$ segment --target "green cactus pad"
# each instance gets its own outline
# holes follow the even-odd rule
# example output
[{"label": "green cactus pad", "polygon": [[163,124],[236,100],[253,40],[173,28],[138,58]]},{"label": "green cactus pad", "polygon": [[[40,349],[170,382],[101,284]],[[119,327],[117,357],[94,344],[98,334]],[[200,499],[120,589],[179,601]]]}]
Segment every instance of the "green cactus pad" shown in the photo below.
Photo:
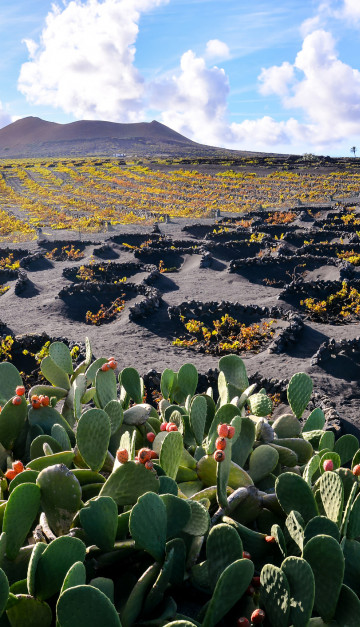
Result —
[{"label": "green cactus pad", "polygon": [[280,475],[277,479],[275,487],[277,497],[282,508],[287,515],[293,510],[298,511],[303,518],[305,522],[307,522],[318,514],[316,503],[310,487],[304,480],[303,478],[293,473],[286,472]]},{"label": "green cactus pad", "polygon": [[350,513],[349,517],[346,531],[346,535],[348,539],[354,539],[360,537],[360,494],[358,494],[353,503],[351,507]]},{"label": "green cactus pad", "polygon": [[11,493],[6,508],[3,521],[3,532],[6,533],[6,555],[10,560],[14,560],[17,556],[24,542],[38,513],[40,504],[40,490],[37,485],[30,483],[25,483],[18,485]]},{"label": "green cactus pad", "polygon": [[91,470],[98,471],[102,468],[105,460],[109,444],[111,432],[110,420],[106,412],[100,409],[88,409],[81,417],[78,423],[76,435],[77,446],[82,457]]},{"label": "green cactus pad", "polygon": [[[4,405],[0,414],[0,442],[5,449],[13,449],[15,442],[24,426],[26,419],[28,408],[28,406],[24,397],[23,396],[20,405],[13,405],[11,399]],[[12,395],[12,398],[15,394],[15,390]]]},{"label": "green cactus pad", "polygon": [[30,426],[39,425],[43,429],[44,433],[50,435],[52,427],[56,424],[59,424],[64,427],[70,438],[73,434],[71,429],[69,425],[62,415],[54,408],[49,405],[49,406],[36,409],[32,407],[29,408],[28,418]]},{"label": "green cactus pad", "polygon": [[82,561],[77,561],[71,566],[65,576],[60,592],[60,594],[64,592],[67,589],[75,586],[82,585],[86,584],[86,570],[84,565]]},{"label": "green cactus pad", "polygon": [[81,585],[67,589],[59,598],[57,605],[57,617],[60,627],[93,627],[99,627],[99,625],[106,625],[106,627],[121,627],[120,619],[114,606],[106,595],[98,589],[92,586],[85,585]]},{"label": "green cactus pad", "polygon": [[344,573],[344,559],[342,551],[337,541],[332,537],[325,535],[318,535],[307,542],[304,548],[303,556],[310,565],[313,571],[315,580],[315,595],[314,608],[325,622],[331,620],[334,616],[341,589]]},{"label": "green cactus pad", "polygon": [[62,425],[58,424],[54,424],[51,429],[51,437],[55,439],[61,447],[61,450],[71,450],[71,443],[67,432]]},{"label": "green cactus pad", "polygon": [[57,342],[50,343],[49,351],[49,355],[53,360],[62,370],[68,374],[72,374],[73,372],[72,357],[68,346],[62,342]]},{"label": "green cactus pad", "polygon": [[52,613],[48,604],[24,594],[16,595],[16,603],[7,609],[6,613],[11,627],[49,627],[52,623]]},{"label": "green cactus pad", "polygon": [[34,386],[29,390],[28,397],[30,400],[33,395],[38,395],[49,396],[49,398],[54,397],[58,400],[60,400],[67,396],[68,391],[62,388],[53,386],[39,384]]},{"label": "green cactus pad", "polygon": [[305,423],[303,427],[302,432],[307,432],[315,430],[322,430],[325,424],[325,416],[323,411],[319,408],[315,408],[310,414]]},{"label": "green cactus pad", "polygon": [[311,568],[307,562],[301,558],[292,556],[285,559],[281,565],[281,569],[285,574],[290,590],[290,614],[289,618],[293,627],[303,627],[307,626],[312,614],[315,595],[315,585],[314,576]]},{"label": "green cactus pad", "polygon": [[134,402],[138,404],[142,403],[142,387],[141,380],[139,374],[136,369],[132,368],[126,368],[121,371],[121,374],[119,379],[127,394]]},{"label": "green cactus pad", "polygon": [[107,404],[112,400],[116,400],[117,396],[117,383],[115,374],[113,370],[103,371],[99,369],[96,374],[95,380],[96,394],[98,402],[99,402],[100,408],[104,409]]},{"label": "green cactus pad", "polygon": [[171,538],[179,534],[189,521],[191,516],[191,507],[187,501],[172,494],[162,494],[160,497],[166,508],[167,520],[167,539]]},{"label": "green cactus pad", "polygon": [[111,497],[102,496],[88,502],[86,506],[80,510],[79,515],[81,524],[85,531],[89,537],[90,541],[104,551],[109,551],[113,548],[116,536],[118,524],[118,509],[115,503]]},{"label": "green cactus pad", "polygon": [[115,435],[114,434],[121,426],[123,422],[124,414],[122,406],[120,402],[116,400],[111,400],[104,408],[109,418],[111,427],[111,435]]},{"label": "green cactus pad", "polygon": [[214,588],[221,574],[225,569],[229,565],[235,561],[242,559],[243,549],[241,540],[236,530],[229,525],[223,523],[212,527],[207,538],[206,547],[207,564],[209,580],[212,588]]},{"label": "green cactus pad", "polygon": [[113,604],[114,602],[114,584],[113,580],[105,577],[98,577],[91,580],[88,584],[98,589],[106,595]]},{"label": "green cactus pad", "polygon": [[44,542],[40,542],[35,544],[30,559],[28,567],[27,576],[27,590],[30,595],[35,596],[35,575],[37,567],[39,561],[41,556],[47,547],[47,544]]},{"label": "green cactus pad", "polygon": [[280,439],[280,438],[276,440],[276,444],[292,450],[295,452],[298,458],[298,463],[301,465],[305,464],[312,458],[313,452],[313,448],[311,444],[305,440],[301,438],[286,438]]},{"label": "green cactus pad", "polygon": [[345,566],[344,583],[353,589],[355,593],[359,596],[360,592],[360,543],[355,540],[351,540],[344,538],[341,544],[345,560]]},{"label": "green cactus pad", "polygon": [[41,362],[40,368],[43,375],[51,384],[57,387],[62,388],[66,390],[70,390],[70,382],[68,374],[60,367],[57,364],[49,354]]},{"label": "green cactus pad", "polygon": [[[201,480],[205,487],[209,487],[215,485],[217,481],[216,475],[217,469],[217,464],[213,457],[214,456],[205,456],[200,459],[197,465],[197,473],[200,480]],[[254,484],[249,474],[232,461],[230,469],[228,484],[231,488],[236,489],[240,487],[246,487]]]},{"label": "green cactus pad", "polygon": [[159,490],[159,480],[152,472],[146,469],[144,465],[138,465],[130,461],[121,466],[114,472],[109,477],[101,489],[100,496],[111,496],[117,505],[133,505],[138,499],[142,495],[147,492],[152,492],[157,493]]},{"label": "green cactus pad", "polygon": [[300,419],[310,400],[313,388],[313,384],[311,378],[305,372],[299,372],[301,373],[294,374],[290,380],[287,390],[287,396],[289,404],[296,417]]},{"label": "green cactus pad", "polygon": [[286,528],[289,534],[293,540],[297,545],[301,551],[303,550],[304,538],[304,521],[298,511],[292,510],[288,516],[285,523],[286,524]]},{"label": "green cactus pad", "polygon": [[278,452],[273,448],[267,445],[261,445],[254,449],[250,456],[249,463],[249,474],[254,482],[255,484],[270,474],[278,464],[279,458]]},{"label": "green cactus pad", "polygon": [[81,487],[75,475],[63,464],[49,467],[41,471],[37,479],[37,485],[41,491],[41,506],[51,528],[56,535],[63,535],[68,533],[74,515],[80,507],[81,497]]},{"label": "green cactus pad", "polygon": [[[175,480],[174,480],[170,478],[165,475],[159,477],[159,494],[170,494],[178,497],[178,493],[180,486],[178,488],[178,485]],[[189,482],[192,483],[196,483],[194,482]]]},{"label": "green cactus pad", "polygon": [[190,363],[185,363],[179,370],[177,374],[177,386],[180,391],[180,395],[183,400],[177,399],[177,402],[182,403],[190,394],[191,398],[195,394],[198,382],[198,373],[196,367]]},{"label": "green cactus pad", "polygon": [[41,600],[46,600],[52,596],[61,589],[64,579],[72,565],[77,562],[83,562],[85,558],[86,550],[85,544],[77,538],[65,536],[56,539],[48,545],[41,555],[38,561],[35,573],[35,587],[36,597]]},{"label": "green cactus pad", "polygon": [[200,502],[194,501],[189,500],[188,502],[191,508],[191,517],[190,519],[183,529],[183,531],[193,536],[201,536],[205,535],[209,528],[210,524],[210,517],[208,512],[205,508]]},{"label": "green cactus pad", "polygon": [[72,451],[61,451],[61,452],[36,458],[27,464],[26,468],[30,468],[39,472],[47,468],[55,465],[62,464],[68,467],[72,465],[75,455]]},{"label": "green cactus pad", "polygon": [[105,477],[97,472],[94,472],[89,469],[73,469],[72,472],[79,482],[81,486],[89,484],[105,483]]},{"label": "green cactus pad", "polygon": [[7,578],[3,570],[0,567],[0,617],[1,617],[6,607],[8,599],[9,593],[9,583]]},{"label": "green cactus pad", "polygon": [[328,518],[334,522],[339,526],[342,518],[344,502],[344,494],[343,485],[340,477],[335,473],[327,471],[322,476],[319,483],[321,500],[325,511]]},{"label": "green cactus pad", "polygon": [[227,442],[226,448],[223,452],[225,455],[224,461],[217,463],[217,470],[216,474],[217,478],[217,500],[220,507],[227,508],[227,487],[229,480],[229,476],[231,465],[231,452],[232,444],[230,439]]},{"label": "green cactus pad", "polygon": [[301,425],[299,421],[296,417],[291,414],[284,414],[275,420],[272,426],[278,438],[293,438],[299,436],[301,432]]},{"label": "green cactus pad", "polygon": [[186,547],[184,541],[180,538],[174,538],[166,543],[166,556],[172,551],[174,552],[174,556],[172,564],[172,570],[170,578],[170,584],[175,586],[183,583],[185,574],[186,552]]},{"label": "green cactus pad", "polygon": [[279,568],[271,564],[266,564],[263,568],[260,575],[261,587],[261,599],[265,609],[267,617],[271,624],[277,627],[287,627],[290,610],[290,588],[285,573]]},{"label": "green cactus pad", "polygon": [[0,405],[3,406],[15,395],[15,391],[16,387],[23,384],[22,379],[16,367],[12,363],[8,362],[2,362],[0,365]]},{"label": "green cactus pad", "polygon": [[156,561],[160,562],[164,559],[167,530],[167,517],[165,504],[159,496],[150,492],[140,497],[131,512],[130,516],[129,525],[130,533],[138,548],[142,548],[152,555]]},{"label": "green cactus pad", "polygon": [[251,414],[260,417],[264,417],[271,414],[273,405],[271,400],[267,395],[260,393],[251,395],[248,399],[248,406],[249,404]]},{"label": "green cactus pad", "polygon": [[347,434],[340,437],[335,443],[334,447],[334,451],[340,455],[341,465],[343,465],[350,461],[353,458],[359,447],[359,442],[355,435]]},{"label": "green cactus pad", "polygon": [[140,577],[136,583],[127,599],[125,606],[121,613],[121,617],[122,627],[132,627],[140,613],[147,593],[155,581],[159,574],[161,569],[160,564],[155,563],[150,566]]},{"label": "green cactus pad", "polygon": [[202,627],[215,627],[229,611],[240,599],[249,585],[254,573],[254,567],[251,561],[246,559],[240,559],[229,565],[222,573],[218,580],[212,597],[207,608]]},{"label": "green cactus pad", "polygon": [[277,440],[269,443],[268,445],[276,450],[279,456],[279,463],[283,466],[290,467],[295,467],[298,463],[298,457],[294,451],[286,447],[276,444]]},{"label": "green cactus pad", "polygon": [[321,437],[319,443],[318,447],[320,452],[324,449],[329,449],[331,452],[334,448],[335,442],[335,436],[333,432],[329,431],[325,431]]},{"label": "green cactus pad", "polygon": [[182,456],[183,446],[183,441],[181,433],[175,431],[167,433],[162,443],[159,458],[160,465],[168,476],[175,480]]},{"label": "green cactus pad", "polygon": [[304,530],[304,545],[312,538],[318,535],[327,535],[332,537],[339,542],[340,540],[340,535],[339,528],[336,523],[331,520],[325,516],[316,516],[308,522]]},{"label": "green cactus pad", "polygon": [[161,378],[160,387],[161,393],[165,400],[166,399],[170,399],[171,392],[173,385],[175,377],[175,374],[173,370],[169,369],[165,369],[162,374]]},{"label": "green cactus pad", "polygon": [[207,416],[207,409],[208,405],[206,399],[202,396],[195,396],[191,404],[189,417],[190,419],[190,425],[194,435],[196,441],[199,446],[202,444],[206,422]]},{"label": "green cactus pad", "polygon": [[270,535],[274,537],[279,550],[283,558],[287,558],[287,549],[284,535],[282,530],[279,524],[273,524],[271,528],[271,533]]},{"label": "green cactus pad", "polygon": [[30,456],[31,460],[40,457],[44,455],[43,444],[46,443],[50,446],[53,452],[56,453],[62,451],[63,449],[56,439],[51,436],[47,435],[40,435],[34,439],[31,443],[30,448]]},{"label": "green cactus pad", "polygon": [[62,414],[69,424],[73,427],[76,421],[80,418],[81,410],[81,402],[86,391],[87,387],[87,380],[85,374],[79,374],[78,376],[72,384],[64,403],[62,410]]},{"label": "green cactus pad", "polygon": [[171,577],[174,561],[175,552],[172,548],[166,555],[162,568],[157,578],[147,596],[143,610],[145,615],[154,611],[156,607],[160,604],[164,597],[164,594],[169,584]]},{"label": "green cactus pad", "polygon": [[343,584],[341,588],[340,595],[334,617],[338,624],[339,625],[344,625],[347,627],[358,627],[360,614],[360,602],[358,597],[351,588]]},{"label": "green cactus pad", "polygon": [[241,419],[240,436],[232,447],[232,457],[233,461],[241,467],[243,467],[251,452],[255,441],[255,425],[252,420],[248,418],[242,417]]},{"label": "green cactus pad", "polygon": [[249,386],[249,384],[245,365],[242,359],[236,355],[227,355],[219,359],[219,369],[224,375],[229,394],[229,398],[231,399],[242,394]]},{"label": "green cactus pad", "polygon": [[308,484],[311,488],[312,482],[312,478],[314,474],[318,471],[320,462],[320,456],[318,455],[314,455],[309,461],[305,467],[303,474],[303,478]]},{"label": "green cactus pad", "polygon": [[38,471],[28,469],[26,473],[22,472],[17,475],[16,476],[10,483],[8,489],[10,494],[18,485],[19,485],[23,483],[36,483],[36,480],[38,475]]}]

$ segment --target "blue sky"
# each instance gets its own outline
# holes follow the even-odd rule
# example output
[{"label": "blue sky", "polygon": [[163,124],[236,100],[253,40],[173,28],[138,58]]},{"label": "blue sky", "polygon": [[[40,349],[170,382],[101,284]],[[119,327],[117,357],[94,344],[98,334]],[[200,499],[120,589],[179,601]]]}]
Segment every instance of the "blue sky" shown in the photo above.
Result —
[{"label": "blue sky", "polygon": [[104,119],[121,122],[130,122],[158,120],[191,138],[203,143],[241,149],[299,153],[308,152],[349,156],[351,146],[360,144],[360,0],[165,0],[78,0],[53,2],[40,0],[30,8],[28,0],[0,6],[0,127],[18,118],[31,115],[62,123],[82,119]]}]

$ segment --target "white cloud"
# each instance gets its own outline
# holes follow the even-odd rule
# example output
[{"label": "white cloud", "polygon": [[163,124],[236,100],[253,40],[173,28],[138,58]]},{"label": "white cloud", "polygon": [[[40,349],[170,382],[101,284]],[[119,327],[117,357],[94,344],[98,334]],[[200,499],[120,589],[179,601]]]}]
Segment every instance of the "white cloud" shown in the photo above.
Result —
[{"label": "white cloud", "polygon": [[226,43],[218,39],[213,39],[208,41],[206,45],[205,58],[209,59],[226,60],[231,57],[230,50]]},{"label": "white cloud", "polygon": [[53,3],[38,43],[31,40],[26,40],[30,61],[22,65],[18,83],[19,90],[24,94],[30,103],[55,106],[79,118],[134,122],[144,118],[143,104],[144,80],[134,65],[136,39],[138,34],[138,23],[141,12],[150,10],[170,0],[85,0],[73,0],[66,3],[64,9]]},{"label": "white cloud", "polygon": [[259,90],[262,95],[268,95],[275,94],[281,96],[287,95],[289,91],[289,86],[294,78],[294,67],[289,62],[285,62],[280,66],[273,66],[267,69],[263,69],[259,77],[261,84]]},{"label": "white cloud", "polygon": [[162,111],[161,118],[164,123],[197,141],[208,143],[217,142],[221,136],[224,142],[227,130],[225,121],[226,117],[227,99],[229,92],[229,82],[224,70],[215,66],[211,68],[207,67],[204,58],[196,56],[194,52],[190,50],[181,56],[180,73],[169,79],[154,83],[151,89],[152,95],[151,99],[153,107]]},{"label": "white cloud", "polygon": [[12,122],[13,121],[14,121],[10,114],[4,109],[2,104],[0,100],[0,128],[2,128],[6,126]]},{"label": "white cloud", "polygon": [[360,20],[360,5],[359,0],[344,0],[344,10],[343,8],[344,16],[347,18],[358,20]]}]

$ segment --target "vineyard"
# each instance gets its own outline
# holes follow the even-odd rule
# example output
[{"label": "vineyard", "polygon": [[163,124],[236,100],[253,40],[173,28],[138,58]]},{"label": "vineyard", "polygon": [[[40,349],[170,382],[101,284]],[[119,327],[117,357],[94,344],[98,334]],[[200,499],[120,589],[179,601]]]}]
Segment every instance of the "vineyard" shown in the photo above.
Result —
[{"label": "vineyard", "polygon": [[256,169],[256,162],[248,159],[243,167],[226,169],[226,164],[214,169],[176,167],[175,160],[170,166],[159,159],[142,165],[130,161],[125,164],[114,159],[87,159],[79,161],[67,160],[2,161],[0,165],[0,241],[18,241],[36,239],[36,228],[67,229],[88,232],[102,231],[107,224],[151,223],[155,219],[164,220],[166,215],[170,217],[201,218],[215,215],[219,212],[240,213],[260,209],[297,207],[301,204],[317,203],[324,204],[333,199],[357,196],[360,183],[360,172],[351,164],[336,171],[319,171],[315,168],[304,167],[289,171],[285,168],[278,170]]}]

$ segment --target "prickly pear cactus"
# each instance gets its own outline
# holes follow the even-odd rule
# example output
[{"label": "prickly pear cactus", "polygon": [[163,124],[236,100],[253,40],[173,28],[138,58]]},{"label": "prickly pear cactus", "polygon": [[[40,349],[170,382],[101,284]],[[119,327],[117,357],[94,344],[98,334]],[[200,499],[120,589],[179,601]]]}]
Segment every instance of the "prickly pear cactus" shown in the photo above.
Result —
[{"label": "prickly pear cactus", "polygon": [[301,372],[294,375],[291,377],[287,390],[287,396],[289,404],[294,413],[297,418],[301,418],[302,415],[310,400],[313,388],[313,384],[311,378],[305,373]]},{"label": "prickly pear cactus", "polygon": [[64,535],[68,533],[74,516],[80,507],[81,497],[81,487],[78,480],[70,470],[64,465],[60,464],[49,467],[41,471],[36,480],[36,485],[40,488],[41,496],[41,505],[51,528],[56,535]]}]

